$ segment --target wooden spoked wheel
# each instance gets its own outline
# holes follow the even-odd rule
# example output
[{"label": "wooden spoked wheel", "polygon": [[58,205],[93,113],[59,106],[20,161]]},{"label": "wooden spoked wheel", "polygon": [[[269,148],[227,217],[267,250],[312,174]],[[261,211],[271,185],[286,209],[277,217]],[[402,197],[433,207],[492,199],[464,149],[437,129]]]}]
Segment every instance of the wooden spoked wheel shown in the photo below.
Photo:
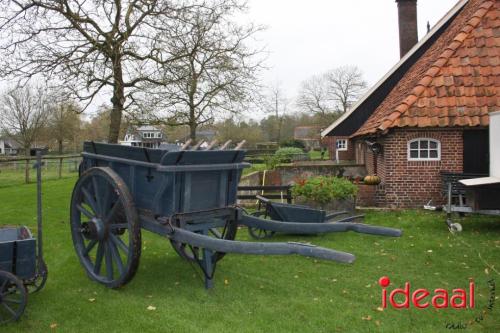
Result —
[{"label": "wooden spoked wheel", "polygon": [[[176,241],[170,240],[172,246],[179,256],[189,261],[195,262],[203,256],[201,248],[193,247],[185,243],[181,243]],[[208,231],[208,236],[214,237],[220,239],[230,240],[234,240],[236,236],[237,230],[237,225],[236,221],[227,220],[223,227],[210,228]],[[215,261],[218,261],[223,258],[226,253],[222,252],[215,252],[214,255]],[[181,227],[180,225],[174,225],[177,227]]]},{"label": "wooden spoked wheel", "polygon": [[[252,227],[248,227],[248,232],[251,237],[255,239],[265,239],[274,236],[275,232],[273,231]],[[257,217],[264,218],[268,218],[267,213],[268,212],[263,211],[259,211],[254,213],[250,215]]]},{"label": "wooden spoked wheel", "polygon": [[25,281],[25,285],[28,292],[29,293],[34,293],[40,291],[45,286],[48,276],[48,270],[46,265],[44,261],[42,260],[41,260],[37,262],[37,271],[35,276],[33,279]]},{"label": "wooden spoked wheel", "polygon": [[24,311],[27,303],[27,292],[22,280],[10,273],[5,271],[0,271],[0,324],[18,320]]},{"label": "wooden spoked wheel", "polygon": [[71,203],[71,230],[74,246],[78,257],[82,265],[91,279],[111,288],[118,288],[129,282],[134,276],[138,268],[141,250],[141,232],[137,212],[131,195],[125,183],[112,169],[105,167],[95,167],[89,169],[82,174],[74,187]]}]

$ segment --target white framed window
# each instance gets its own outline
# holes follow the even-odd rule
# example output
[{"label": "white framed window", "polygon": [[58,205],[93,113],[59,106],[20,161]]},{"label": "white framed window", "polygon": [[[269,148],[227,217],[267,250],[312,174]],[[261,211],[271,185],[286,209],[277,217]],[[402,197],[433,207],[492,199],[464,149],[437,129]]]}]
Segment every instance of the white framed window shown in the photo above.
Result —
[{"label": "white framed window", "polygon": [[418,138],[408,142],[408,161],[435,161],[440,160],[441,156],[441,145],[439,140],[432,139],[426,138]]},{"label": "white framed window", "polygon": [[349,148],[348,147],[347,139],[337,139],[336,142],[336,150],[341,151],[345,151]]}]

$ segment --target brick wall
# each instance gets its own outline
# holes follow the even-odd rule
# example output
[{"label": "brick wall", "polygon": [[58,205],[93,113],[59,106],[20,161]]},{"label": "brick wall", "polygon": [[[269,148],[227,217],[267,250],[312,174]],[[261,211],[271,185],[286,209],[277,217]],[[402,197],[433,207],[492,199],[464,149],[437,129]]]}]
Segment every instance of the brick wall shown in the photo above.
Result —
[{"label": "brick wall", "polygon": [[328,136],[323,139],[323,144],[328,147],[329,154],[331,159],[334,160],[336,159],[336,139],[344,139],[348,140],[347,146],[347,150],[343,151],[343,150],[339,151],[339,161],[355,161],[354,148],[353,141],[348,138],[349,137],[343,136]]},{"label": "brick wall", "polygon": [[[404,207],[421,207],[431,199],[436,204],[444,203],[441,191],[440,171],[462,172],[463,166],[463,138],[461,130],[412,130],[396,129],[384,137],[383,149],[378,166],[379,175],[383,180],[377,188],[376,199],[377,205],[397,208]],[[407,154],[407,142],[417,138],[431,138],[441,141],[441,161],[408,161]],[[367,162],[367,169],[370,174],[370,169]],[[366,162],[370,160],[369,155]]]}]

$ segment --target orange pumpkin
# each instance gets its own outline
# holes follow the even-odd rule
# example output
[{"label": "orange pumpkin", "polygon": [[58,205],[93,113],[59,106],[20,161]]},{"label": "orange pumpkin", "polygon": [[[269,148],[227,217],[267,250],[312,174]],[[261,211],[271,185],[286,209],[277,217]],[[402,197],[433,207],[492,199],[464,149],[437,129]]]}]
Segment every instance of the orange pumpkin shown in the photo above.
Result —
[{"label": "orange pumpkin", "polygon": [[365,184],[370,185],[376,185],[380,184],[381,180],[381,178],[379,176],[375,175],[369,175],[365,177],[363,181],[364,181]]}]

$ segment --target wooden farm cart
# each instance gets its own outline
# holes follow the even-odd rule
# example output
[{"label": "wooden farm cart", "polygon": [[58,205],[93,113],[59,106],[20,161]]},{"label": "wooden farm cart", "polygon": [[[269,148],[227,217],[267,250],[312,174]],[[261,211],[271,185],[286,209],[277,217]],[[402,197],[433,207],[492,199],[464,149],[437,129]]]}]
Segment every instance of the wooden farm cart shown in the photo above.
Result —
[{"label": "wooden farm cart", "polygon": [[37,210],[38,220],[37,239],[34,238],[30,230],[26,226],[16,227],[6,227],[0,228],[0,324],[12,321],[18,320],[24,312],[27,302],[28,293],[37,292],[43,288],[47,279],[47,268],[43,258],[42,243],[41,187],[41,153],[37,151],[37,162],[35,166],[37,170]]},{"label": "wooden farm cart", "polygon": [[[132,279],[138,267],[141,250],[141,228],[168,237],[175,250],[181,257],[200,266],[205,276],[205,286],[210,289],[217,262],[227,253],[258,254],[296,254],[351,264],[355,258],[352,254],[299,243],[271,243],[234,241],[239,224],[251,224],[260,219],[248,216],[236,204],[237,187],[242,170],[249,165],[243,162],[244,150],[184,150],[172,152],[162,150],[93,143],[85,143],[81,168],[82,173],[74,188],[71,203],[71,228],[74,245],[80,261],[90,278],[112,288],[120,287]],[[271,227],[278,222],[261,220]]]},{"label": "wooden farm cart", "polygon": [[[328,223],[332,222],[336,223],[351,222],[358,220],[363,219],[365,215],[356,215],[344,216],[350,213],[347,211],[342,211],[328,212],[324,210],[316,209],[307,206],[287,203],[288,204],[271,201],[268,197],[256,195],[258,202],[258,211],[249,214],[253,216],[276,221],[300,223]],[[255,239],[271,238],[275,233],[274,231],[253,227],[249,227],[248,230],[250,236]],[[370,226],[363,225],[365,232],[369,230]],[[399,236],[400,234],[399,230],[395,230],[396,235],[393,236]],[[377,227],[373,230],[384,230]]]}]

